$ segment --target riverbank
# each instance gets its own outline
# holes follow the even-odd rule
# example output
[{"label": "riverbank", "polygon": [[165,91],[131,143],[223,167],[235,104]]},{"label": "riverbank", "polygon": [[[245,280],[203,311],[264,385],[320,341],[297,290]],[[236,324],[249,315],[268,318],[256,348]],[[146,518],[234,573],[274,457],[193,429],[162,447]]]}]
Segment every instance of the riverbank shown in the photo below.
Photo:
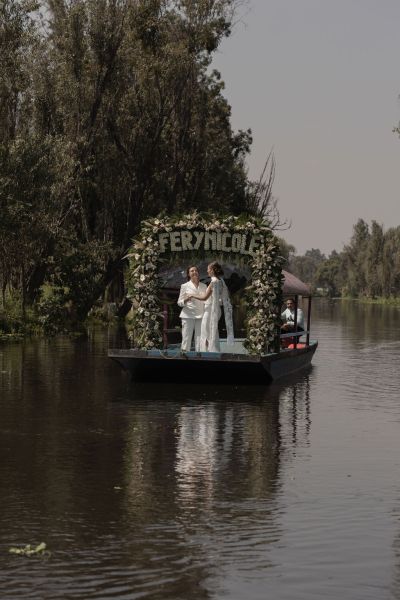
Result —
[{"label": "riverbank", "polygon": [[22,311],[20,299],[10,297],[0,309],[0,342],[17,341],[33,337],[37,338],[44,337],[49,338],[59,335],[67,335],[73,337],[86,335],[89,328],[97,325],[106,327],[119,320],[116,315],[115,304],[108,303],[100,306],[93,307],[88,316],[83,320],[79,320],[70,313],[66,305],[54,308],[53,304],[48,304],[49,310],[45,311],[42,306],[36,307],[27,307]]},{"label": "riverbank", "polygon": [[400,307],[400,297],[388,297],[390,298],[382,297],[373,298],[363,297],[354,298],[350,297],[336,297],[331,300],[339,300],[357,302],[363,304],[370,304],[391,306],[395,306]]},{"label": "riverbank", "polygon": [[17,341],[21,340],[25,338],[25,335],[20,333],[6,333],[0,332],[0,342],[8,342]]}]

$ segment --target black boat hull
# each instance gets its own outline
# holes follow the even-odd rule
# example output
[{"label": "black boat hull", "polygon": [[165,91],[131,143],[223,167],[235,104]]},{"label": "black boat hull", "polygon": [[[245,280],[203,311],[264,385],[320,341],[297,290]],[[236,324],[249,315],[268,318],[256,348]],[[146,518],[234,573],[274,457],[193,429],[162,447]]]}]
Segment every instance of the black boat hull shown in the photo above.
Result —
[{"label": "black boat hull", "polygon": [[193,352],[183,353],[176,351],[154,351],[148,352],[136,349],[112,349],[108,350],[108,356],[118,363],[123,369],[131,373],[134,380],[149,381],[215,381],[235,383],[252,383],[269,382],[286,376],[309,366],[318,344],[312,341],[309,346],[293,349],[287,349],[277,353],[273,353],[263,356],[253,356],[237,354],[197,353]]}]

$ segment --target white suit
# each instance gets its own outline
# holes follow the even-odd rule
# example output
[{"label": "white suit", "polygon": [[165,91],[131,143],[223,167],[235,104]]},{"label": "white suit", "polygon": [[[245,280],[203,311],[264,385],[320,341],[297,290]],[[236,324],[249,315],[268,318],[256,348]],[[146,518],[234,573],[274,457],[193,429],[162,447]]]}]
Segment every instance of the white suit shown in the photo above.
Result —
[{"label": "white suit", "polygon": [[179,315],[182,321],[182,340],[181,349],[184,351],[190,351],[193,334],[195,335],[195,349],[198,353],[200,350],[200,342],[201,324],[204,312],[204,302],[193,298],[190,301],[184,302],[185,297],[191,294],[204,295],[208,287],[204,283],[200,282],[198,287],[190,280],[186,283],[181,285],[178,301],[178,305],[183,309]]},{"label": "white suit", "polygon": [[[281,314],[281,318],[283,322],[293,326],[294,329],[295,314],[295,310],[294,309],[286,308]],[[299,308],[297,308],[297,327],[298,327],[304,330],[304,315],[303,311]]]}]

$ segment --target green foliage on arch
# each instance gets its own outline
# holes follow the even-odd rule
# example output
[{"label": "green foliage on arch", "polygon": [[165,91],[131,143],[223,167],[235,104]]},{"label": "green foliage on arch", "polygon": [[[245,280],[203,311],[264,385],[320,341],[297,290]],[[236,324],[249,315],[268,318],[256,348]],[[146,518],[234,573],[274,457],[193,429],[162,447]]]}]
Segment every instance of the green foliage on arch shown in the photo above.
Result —
[{"label": "green foliage on arch", "polygon": [[160,217],[143,221],[140,234],[135,240],[129,253],[128,290],[135,308],[133,327],[136,341],[141,348],[148,349],[162,347],[162,316],[159,298],[160,281],[158,275],[159,268],[163,262],[176,256],[189,262],[191,258],[201,259],[207,256],[213,259],[228,260],[234,262],[246,262],[252,273],[251,283],[246,289],[248,312],[246,321],[247,329],[247,336],[244,344],[250,355],[261,355],[270,351],[280,325],[280,309],[282,297],[282,259],[279,248],[279,243],[270,227],[257,218],[246,215],[225,217],[215,214],[193,213],[176,217]]}]

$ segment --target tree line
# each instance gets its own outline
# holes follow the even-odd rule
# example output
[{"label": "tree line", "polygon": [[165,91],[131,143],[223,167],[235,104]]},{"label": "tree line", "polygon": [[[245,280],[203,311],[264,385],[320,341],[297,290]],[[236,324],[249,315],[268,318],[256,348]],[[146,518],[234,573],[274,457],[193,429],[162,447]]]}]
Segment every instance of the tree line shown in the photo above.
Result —
[{"label": "tree line", "polygon": [[388,299],[400,296],[400,226],[390,228],[385,231],[382,225],[373,220],[370,225],[360,218],[353,228],[353,232],[350,241],[341,252],[334,251],[327,257],[317,249],[308,250],[303,256],[295,256],[293,247],[287,248],[287,262],[289,270],[303,280],[311,285],[314,290],[319,288],[330,296],[335,296],[367,298],[383,298]]},{"label": "tree line", "polygon": [[161,213],[216,210],[232,214],[245,212],[274,219],[277,211],[271,194],[274,169],[273,157],[269,156],[268,167],[258,182],[249,181],[245,161],[252,142],[251,130],[234,132],[230,123],[230,107],[223,95],[224,84],[219,73],[211,68],[212,58],[223,38],[230,34],[237,0],[0,0],[0,280],[2,313],[9,305],[20,306],[23,314],[32,308],[46,326],[58,328],[68,316],[71,321],[84,319],[99,297],[109,294],[123,295],[122,260],[143,218]]}]

